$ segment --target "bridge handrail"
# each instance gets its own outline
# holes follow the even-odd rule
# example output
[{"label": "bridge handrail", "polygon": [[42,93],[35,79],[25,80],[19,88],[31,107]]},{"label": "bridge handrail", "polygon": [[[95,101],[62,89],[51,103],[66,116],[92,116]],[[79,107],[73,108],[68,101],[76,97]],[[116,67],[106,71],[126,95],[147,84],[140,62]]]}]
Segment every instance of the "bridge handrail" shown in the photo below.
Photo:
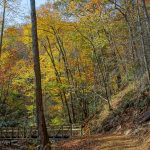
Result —
[{"label": "bridge handrail", "polygon": [[[33,136],[38,136],[38,132],[37,127],[33,126],[29,126],[31,127],[0,127],[0,139],[3,138],[29,138]],[[59,136],[57,135],[62,134],[62,136],[66,135],[71,136],[82,135],[82,126],[80,125],[70,124],[68,125],[52,125],[47,127],[48,133],[54,134],[54,136]]]}]

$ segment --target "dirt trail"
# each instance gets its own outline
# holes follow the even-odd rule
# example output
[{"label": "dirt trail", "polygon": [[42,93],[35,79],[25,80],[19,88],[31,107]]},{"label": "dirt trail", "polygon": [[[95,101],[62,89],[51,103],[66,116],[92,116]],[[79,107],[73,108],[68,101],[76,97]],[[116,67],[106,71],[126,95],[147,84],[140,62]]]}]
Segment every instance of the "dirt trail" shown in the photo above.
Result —
[{"label": "dirt trail", "polygon": [[58,148],[56,149],[61,150],[59,149],[64,150],[150,150],[150,142],[149,144],[150,138],[148,138],[144,140],[141,138],[125,136],[119,136],[113,135],[111,136],[95,136],[87,137],[80,139],[68,140],[70,141],[62,142],[58,143]]}]

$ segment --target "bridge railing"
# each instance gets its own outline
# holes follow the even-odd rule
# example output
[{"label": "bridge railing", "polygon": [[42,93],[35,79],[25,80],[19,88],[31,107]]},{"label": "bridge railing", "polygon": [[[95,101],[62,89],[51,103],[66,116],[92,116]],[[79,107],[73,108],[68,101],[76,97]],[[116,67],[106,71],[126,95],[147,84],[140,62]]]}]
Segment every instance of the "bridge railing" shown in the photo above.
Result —
[{"label": "bridge railing", "polygon": [[[38,136],[38,131],[36,127],[0,127],[0,139],[16,139],[33,138],[37,138]],[[48,134],[50,138],[53,137],[69,137],[82,136],[83,134],[81,125],[69,124],[71,125],[63,125],[59,126],[61,125],[56,126],[52,125],[47,127]]]},{"label": "bridge railing", "polygon": [[82,136],[83,135],[82,130],[82,129],[81,125],[77,125],[71,124],[72,125],[68,125],[56,126],[52,126],[47,128],[49,135],[53,135],[60,136],[58,135],[65,136],[70,136],[68,137],[77,136]]}]

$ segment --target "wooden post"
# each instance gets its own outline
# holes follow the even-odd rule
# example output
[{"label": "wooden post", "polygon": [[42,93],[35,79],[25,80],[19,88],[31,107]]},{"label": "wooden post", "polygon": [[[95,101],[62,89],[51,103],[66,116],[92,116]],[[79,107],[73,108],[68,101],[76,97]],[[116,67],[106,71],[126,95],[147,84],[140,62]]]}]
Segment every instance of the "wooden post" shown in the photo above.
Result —
[{"label": "wooden post", "polygon": [[5,136],[7,139],[7,129],[9,128],[5,127]]},{"label": "wooden post", "polygon": [[52,143],[51,146],[51,150],[56,150],[57,146],[56,143]]},{"label": "wooden post", "polygon": [[62,124],[62,137],[64,137],[64,129]]},{"label": "wooden post", "polygon": [[81,126],[80,124],[80,136],[83,136],[82,124]]},{"label": "wooden post", "polygon": [[23,138],[26,138],[26,130],[24,126],[23,129]]},{"label": "wooden post", "polygon": [[1,128],[1,137],[3,137],[3,128]]},{"label": "wooden post", "polygon": [[1,138],[3,138],[3,128],[1,128]]},{"label": "wooden post", "polygon": [[29,138],[32,138],[32,125],[30,128]]},{"label": "wooden post", "polygon": [[71,123],[71,138],[73,135],[72,129],[73,125]]},{"label": "wooden post", "polygon": [[2,128],[0,128],[0,138],[2,138]]},{"label": "wooden post", "polygon": [[18,135],[17,135],[19,139],[19,126],[18,128]]},{"label": "wooden post", "polygon": [[13,140],[14,135],[13,132],[14,134],[13,126],[12,129],[12,134],[11,135]]}]

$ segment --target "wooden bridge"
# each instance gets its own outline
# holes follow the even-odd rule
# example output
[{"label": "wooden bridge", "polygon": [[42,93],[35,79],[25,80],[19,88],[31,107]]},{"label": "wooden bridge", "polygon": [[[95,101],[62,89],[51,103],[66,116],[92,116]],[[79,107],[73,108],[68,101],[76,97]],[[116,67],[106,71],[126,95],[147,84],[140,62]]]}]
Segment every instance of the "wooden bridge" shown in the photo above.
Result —
[{"label": "wooden bridge", "polygon": [[[4,140],[19,139],[31,139],[38,138],[38,131],[36,127],[0,127],[0,140]],[[50,125],[52,126],[47,127],[47,131],[48,131],[49,138],[66,138],[78,136],[82,136],[83,132],[82,134],[82,129],[81,125],[76,125],[72,124],[70,125],[66,125],[56,126]]]}]

